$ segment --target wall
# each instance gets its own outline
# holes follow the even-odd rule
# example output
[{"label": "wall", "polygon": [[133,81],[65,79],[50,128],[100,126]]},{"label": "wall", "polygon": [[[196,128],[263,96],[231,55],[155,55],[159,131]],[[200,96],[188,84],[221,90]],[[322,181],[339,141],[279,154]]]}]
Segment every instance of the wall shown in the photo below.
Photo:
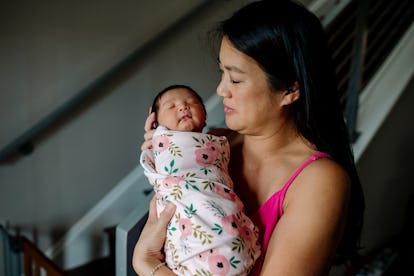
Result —
[{"label": "wall", "polygon": [[[215,57],[206,43],[205,34],[216,23],[246,1],[208,1],[209,5],[193,19],[160,40],[144,53],[141,59],[120,78],[106,86],[107,93],[67,120],[64,125],[56,129],[37,145],[34,153],[15,162],[0,166],[0,221],[7,221],[11,226],[21,228],[23,232],[33,233],[42,249],[46,248],[104,196],[121,179],[137,165],[137,155],[142,139],[144,121],[154,94],[167,85],[174,83],[185,83],[198,90],[204,99],[215,93],[218,73]],[[122,5],[113,1],[43,1],[6,2],[2,6],[0,20],[0,53],[1,57],[0,70],[0,146],[2,147],[27,128],[88,85],[117,62],[182,16],[203,2],[191,0],[169,1],[123,1]]]},{"label": "wall", "polygon": [[357,166],[364,189],[366,200],[366,208],[364,229],[362,240],[365,252],[369,252],[378,248],[397,236],[402,229],[404,221],[405,209],[410,198],[414,197],[414,187],[412,177],[412,173],[414,170],[414,164],[412,160],[414,153],[414,128],[411,127],[409,121],[414,115],[414,79],[413,77],[389,115],[380,128],[359,160]]}]

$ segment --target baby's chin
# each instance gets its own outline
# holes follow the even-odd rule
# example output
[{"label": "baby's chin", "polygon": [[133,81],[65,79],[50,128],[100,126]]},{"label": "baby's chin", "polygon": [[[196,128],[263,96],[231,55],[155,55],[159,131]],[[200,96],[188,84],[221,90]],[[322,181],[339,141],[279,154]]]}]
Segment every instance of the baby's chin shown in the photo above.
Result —
[{"label": "baby's chin", "polygon": [[203,128],[198,126],[192,122],[184,122],[179,124],[177,129],[176,130],[180,131],[197,132],[201,132]]}]

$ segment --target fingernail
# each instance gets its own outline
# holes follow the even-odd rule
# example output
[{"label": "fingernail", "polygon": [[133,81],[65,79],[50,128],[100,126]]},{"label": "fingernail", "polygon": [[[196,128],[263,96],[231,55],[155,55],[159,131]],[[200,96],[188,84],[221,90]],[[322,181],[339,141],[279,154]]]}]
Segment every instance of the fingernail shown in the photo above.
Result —
[{"label": "fingernail", "polygon": [[152,107],[149,107],[149,111],[148,114],[149,116],[152,112]]}]

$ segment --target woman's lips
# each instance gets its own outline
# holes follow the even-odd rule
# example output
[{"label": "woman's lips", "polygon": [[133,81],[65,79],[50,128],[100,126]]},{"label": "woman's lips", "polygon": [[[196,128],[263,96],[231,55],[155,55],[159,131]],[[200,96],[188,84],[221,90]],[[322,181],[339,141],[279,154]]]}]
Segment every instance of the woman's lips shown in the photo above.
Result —
[{"label": "woman's lips", "polygon": [[233,112],[235,110],[225,105],[224,106],[224,112],[225,114],[229,114]]}]

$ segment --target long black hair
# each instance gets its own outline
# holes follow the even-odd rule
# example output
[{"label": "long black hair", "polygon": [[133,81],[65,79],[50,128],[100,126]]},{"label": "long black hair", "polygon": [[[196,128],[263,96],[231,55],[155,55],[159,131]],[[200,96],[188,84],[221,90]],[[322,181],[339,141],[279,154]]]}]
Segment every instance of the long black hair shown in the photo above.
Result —
[{"label": "long black hair", "polygon": [[363,214],[365,206],[363,192],[357,172],[338,95],[334,71],[329,53],[327,39],[319,19],[300,4],[285,0],[264,0],[251,3],[237,11],[233,16],[221,23],[216,31],[221,40],[225,35],[236,49],[254,59],[267,75],[268,81],[273,90],[278,91],[286,90],[297,81],[299,86],[300,98],[291,105],[291,112],[297,129],[300,134],[316,146],[319,151],[327,153],[347,171],[352,183],[350,200],[344,234],[336,256],[336,262],[343,262],[357,256],[357,252],[360,247],[360,238],[363,221]]}]

